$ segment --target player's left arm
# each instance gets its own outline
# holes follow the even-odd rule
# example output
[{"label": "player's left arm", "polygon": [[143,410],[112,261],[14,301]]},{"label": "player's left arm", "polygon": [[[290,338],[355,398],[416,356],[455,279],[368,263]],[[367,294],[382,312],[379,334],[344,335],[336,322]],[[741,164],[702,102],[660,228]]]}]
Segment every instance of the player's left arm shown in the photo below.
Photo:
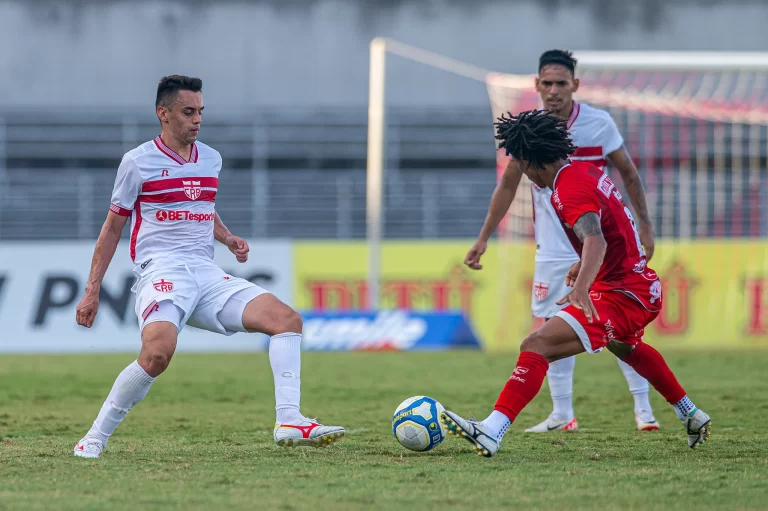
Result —
[{"label": "player's left arm", "polygon": [[249,249],[248,242],[242,238],[239,237],[232,234],[226,226],[217,212],[216,211],[214,219],[214,239],[228,247],[229,250],[235,255],[238,262],[243,263],[247,261]]},{"label": "player's left arm", "polygon": [[599,316],[590,296],[590,288],[602,266],[607,247],[601,228],[600,217],[592,210],[581,215],[574,224],[573,229],[575,233],[583,243],[580,266],[571,292],[557,302],[558,305],[569,303],[578,309],[582,310],[588,321],[592,324],[593,318],[600,320]]},{"label": "player's left arm", "polygon": [[622,146],[607,155],[612,165],[616,167],[620,174],[634,211],[638,219],[639,236],[648,260],[652,258],[655,248],[654,233],[643,185],[637,169],[625,148]]},{"label": "player's left arm", "polygon": [[607,247],[607,243],[603,235],[598,214],[591,212],[587,212],[580,217],[576,222],[573,228],[574,232],[583,243],[580,268],[573,287],[581,287],[585,289],[589,289],[594,281],[602,265]]},{"label": "player's left arm", "polygon": [[572,291],[557,302],[560,306],[568,301],[574,307],[582,311],[590,323],[599,316],[590,297],[590,289],[602,266],[607,248],[607,243],[604,237],[601,224],[602,208],[595,189],[589,184],[577,177],[568,179],[568,173],[565,179],[559,182],[553,193],[553,204],[557,214],[564,224],[571,226],[575,234],[582,243],[580,263],[577,274],[569,273],[573,278]]}]

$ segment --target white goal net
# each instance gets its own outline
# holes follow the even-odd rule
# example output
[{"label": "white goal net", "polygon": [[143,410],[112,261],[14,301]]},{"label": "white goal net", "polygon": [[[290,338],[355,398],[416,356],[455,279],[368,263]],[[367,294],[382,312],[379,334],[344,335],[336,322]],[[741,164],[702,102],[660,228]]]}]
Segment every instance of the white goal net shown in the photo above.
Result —
[{"label": "white goal net", "polygon": [[[657,238],[657,259],[651,265],[679,266],[680,250],[695,250],[691,242],[710,242],[765,238],[768,233],[768,155],[768,56],[676,54],[576,53],[581,86],[575,99],[611,112],[625,140],[625,145],[643,178],[650,212]],[[503,311],[518,310],[529,303],[532,271],[531,246],[533,231],[531,195],[525,190],[530,183],[524,182],[499,232],[502,279],[500,306]],[[540,99],[533,87],[533,76],[490,73],[486,80],[494,117],[539,107]],[[499,322],[499,344],[516,343],[525,333],[520,322]],[[714,266],[730,264],[723,255],[709,250],[707,254]],[[507,159],[500,150],[497,155],[497,171],[503,172]],[[682,311],[671,311],[667,322],[677,320]],[[609,166],[608,171],[619,187],[622,181]],[[765,267],[765,257],[754,264]]]},{"label": "white goal net", "polygon": [[[663,311],[646,332],[651,342],[668,341],[680,345],[763,343],[768,336],[768,189],[768,53],[574,52],[581,85],[574,99],[610,111],[624,138],[626,147],[641,174],[656,235],[656,251],[650,265],[661,275],[665,297]],[[382,190],[386,54],[392,54],[486,84],[494,118],[506,112],[516,113],[541,106],[534,85],[534,75],[515,75],[492,72],[445,56],[389,40],[377,39],[371,44],[371,74],[369,114],[368,211],[369,291],[374,305],[380,279],[381,201]],[[535,324],[530,311],[535,251],[530,183],[524,180],[486,258],[499,258],[485,266],[493,268],[493,288],[499,288],[492,328],[485,328],[485,341],[494,348],[515,349]],[[497,173],[505,168],[508,158],[497,151]],[[623,182],[609,166],[607,170],[619,188]],[[489,118],[489,141],[492,132]]]}]

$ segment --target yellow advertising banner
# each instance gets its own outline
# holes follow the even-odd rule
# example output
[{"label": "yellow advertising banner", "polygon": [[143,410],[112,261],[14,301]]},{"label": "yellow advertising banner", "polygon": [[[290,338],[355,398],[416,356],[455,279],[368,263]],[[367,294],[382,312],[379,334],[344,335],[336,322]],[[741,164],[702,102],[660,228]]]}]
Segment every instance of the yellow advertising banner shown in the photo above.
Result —
[{"label": "yellow advertising banner", "polygon": [[[381,307],[429,311],[461,310],[466,313],[485,347],[491,350],[517,350],[522,339],[536,326],[530,312],[534,252],[532,246],[506,243],[492,244],[483,258],[484,269],[475,272],[461,264],[471,242],[418,242],[386,242],[382,248],[382,266]],[[671,243],[660,241],[651,265],[661,275],[664,295],[664,309],[656,321],[647,329],[646,338],[651,343],[692,346],[730,344],[768,344],[768,243],[742,241],[724,242],[699,241]],[[294,246],[294,300],[298,310],[352,310],[368,308],[367,289],[367,248],[364,242],[343,243],[329,242],[296,242]]]}]

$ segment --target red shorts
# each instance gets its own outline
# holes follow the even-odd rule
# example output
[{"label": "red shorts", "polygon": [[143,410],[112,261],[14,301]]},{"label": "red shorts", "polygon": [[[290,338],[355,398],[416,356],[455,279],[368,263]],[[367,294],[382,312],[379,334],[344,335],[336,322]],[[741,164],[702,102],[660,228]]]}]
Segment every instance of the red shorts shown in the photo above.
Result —
[{"label": "red shorts", "polygon": [[576,332],[588,353],[596,353],[602,350],[610,340],[615,340],[632,346],[642,341],[644,328],[658,316],[659,311],[651,312],[635,299],[619,291],[603,292],[592,292],[590,294],[600,320],[593,318],[593,323],[589,323],[582,311],[570,305],[560,311],[556,315],[566,321]]}]

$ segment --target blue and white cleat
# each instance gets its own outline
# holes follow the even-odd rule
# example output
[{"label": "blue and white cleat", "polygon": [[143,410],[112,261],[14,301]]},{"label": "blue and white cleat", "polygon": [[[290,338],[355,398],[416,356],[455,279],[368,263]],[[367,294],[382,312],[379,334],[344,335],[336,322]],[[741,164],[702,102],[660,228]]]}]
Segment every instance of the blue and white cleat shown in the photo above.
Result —
[{"label": "blue and white cleat", "polygon": [[711,420],[709,415],[697,408],[690,412],[687,418],[681,421],[686,428],[688,436],[688,446],[692,449],[703,443],[710,438]]},{"label": "blue and white cleat", "polygon": [[500,447],[500,442],[487,433],[484,425],[480,422],[475,420],[466,420],[455,413],[447,410],[442,412],[440,418],[442,423],[446,426],[448,433],[464,439],[471,443],[475,452],[479,455],[487,457],[491,457],[497,453]]}]

